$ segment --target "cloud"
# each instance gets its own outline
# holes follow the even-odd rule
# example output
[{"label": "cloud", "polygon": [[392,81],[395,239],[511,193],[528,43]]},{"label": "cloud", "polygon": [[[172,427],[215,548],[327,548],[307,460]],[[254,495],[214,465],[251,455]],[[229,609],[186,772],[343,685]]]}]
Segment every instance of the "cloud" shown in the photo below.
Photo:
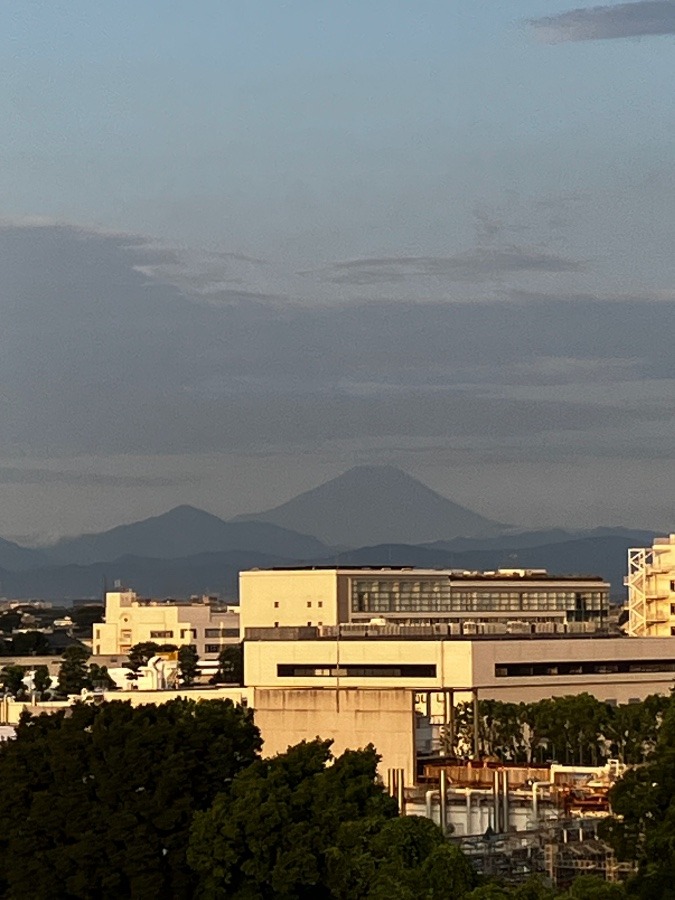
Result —
[{"label": "cloud", "polygon": [[540,39],[550,43],[571,42],[639,37],[651,35],[675,34],[675,2],[671,0],[642,0],[636,2],[576,9],[556,15],[530,20],[530,24]]},{"label": "cloud", "polygon": [[[648,294],[616,303],[590,295],[526,293],[503,289],[495,302],[468,303],[366,300],[308,306],[240,288],[215,294],[209,300],[138,270],[172,258],[171,252],[138,238],[43,225],[0,228],[0,419],[0,452],[11,462],[0,475],[5,483],[89,482],[129,488],[163,486],[130,472],[91,467],[83,475],[71,475],[69,466],[45,465],[49,473],[16,465],[15,460],[84,454],[93,457],[217,453],[246,453],[323,450],[344,441],[392,443],[466,439],[499,449],[506,439],[521,439],[527,457],[528,436],[567,433],[599,434],[624,422],[670,422],[672,413],[664,399],[622,401],[610,390],[620,382],[622,392],[649,379],[675,380],[672,335],[675,331],[675,302],[648,303]],[[534,249],[513,248],[491,252],[476,251],[451,257],[385,257],[334,264],[329,273],[366,273],[378,278],[418,271],[476,277],[504,271],[576,271],[581,263]]]},{"label": "cloud", "polygon": [[[370,258],[351,260],[336,263],[319,274],[323,279],[335,284],[364,285],[395,282],[413,278],[425,277],[440,278],[447,281],[462,281],[477,282],[496,279],[509,274],[580,272],[584,267],[583,263],[539,248],[513,245],[503,248],[478,248],[451,256],[443,257],[429,256]],[[496,234],[501,228],[496,223],[491,225]]]},{"label": "cloud", "polygon": [[44,468],[25,468],[13,466],[0,466],[0,484],[11,485],[62,485],[79,486],[132,487],[153,488],[174,486],[180,484],[194,483],[197,479],[195,475],[171,476],[118,475],[99,472],[75,471],[61,471]]}]

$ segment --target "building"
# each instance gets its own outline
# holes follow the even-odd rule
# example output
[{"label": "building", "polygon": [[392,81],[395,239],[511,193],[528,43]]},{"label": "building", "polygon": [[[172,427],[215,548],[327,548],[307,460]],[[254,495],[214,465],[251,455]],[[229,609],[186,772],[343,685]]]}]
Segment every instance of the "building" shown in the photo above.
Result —
[{"label": "building", "polygon": [[605,628],[609,615],[609,584],[596,576],[549,576],[545,570],[505,569],[489,572],[404,568],[311,568],[253,570],[240,575],[240,596],[243,634],[248,628],[353,625],[357,627],[376,619],[396,625],[428,625],[449,626],[454,633],[489,633],[547,631],[587,631]]},{"label": "building", "polygon": [[202,660],[216,660],[224,645],[239,642],[239,615],[235,609],[214,607],[205,597],[202,601],[182,602],[141,599],[131,590],[106,593],[105,622],[93,624],[92,650],[95,657],[125,657],[135,644],[151,641],[160,644],[172,644],[178,646],[189,644],[194,646]]},{"label": "building", "polygon": [[625,580],[628,591],[628,634],[634,637],[662,637],[675,635],[675,534],[671,534],[667,537],[659,537],[654,540],[651,548],[633,548],[628,551],[628,574]]}]

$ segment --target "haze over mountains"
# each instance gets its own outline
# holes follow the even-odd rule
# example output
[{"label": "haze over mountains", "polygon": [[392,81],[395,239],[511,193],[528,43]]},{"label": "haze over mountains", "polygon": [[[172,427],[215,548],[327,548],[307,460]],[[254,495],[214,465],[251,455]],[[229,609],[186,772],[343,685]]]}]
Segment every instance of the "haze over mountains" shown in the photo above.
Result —
[{"label": "haze over mountains", "polygon": [[0,538],[0,596],[62,600],[98,596],[117,579],[145,595],[181,597],[199,593],[216,593],[235,599],[240,569],[278,565],[393,565],[481,569],[504,567],[543,567],[555,574],[599,574],[611,581],[614,597],[621,597],[627,547],[651,543],[653,532],[601,527],[584,533],[558,529],[518,533],[448,500],[410,476],[390,466],[356,468],[273,509],[227,521],[190,506],[179,506],[164,514],[99,533],[66,538],[49,547],[34,550]]}]

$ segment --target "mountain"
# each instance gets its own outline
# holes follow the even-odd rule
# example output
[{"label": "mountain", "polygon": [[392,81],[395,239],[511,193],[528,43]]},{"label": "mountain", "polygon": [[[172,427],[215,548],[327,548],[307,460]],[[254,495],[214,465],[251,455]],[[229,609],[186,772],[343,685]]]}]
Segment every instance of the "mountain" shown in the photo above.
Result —
[{"label": "mountain", "polygon": [[98,562],[87,565],[56,565],[25,572],[0,571],[1,592],[15,599],[37,598],[56,601],[91,598],[100,599],[105,586],[110,590],[117,579],[126,587],[133,589],[141,596],[161,598],[170,597],[185,599],[194,594],[218,594],[225,599],[235,600],[238,594],[238,578],[240,570],[295,564],[290,560],[254,551],[232,551],[217,553],[205,553],[177,559],[160,559],[142,558],[130,555],[108,562]]},{"label": "mountain", "polygon": [[[297,561],[263,552],[246,550],[214,553],[201,553],[174,559],[143,558],[129,554],[112,561],[81,565],[50,566],[23,572],[0,571],[0,592],[17,599],[39,598],[51,600],[100,597],[104,584],[112,585],[116,579],[144,596],[185,598],[193,594],[215,593],[234,600],[238,594],[238,573],[245,569],[298,565]],[[311,565],[344,566],[402,566],[475,570],[489,570],[501,567],[546,568],[551,575],[600,575],[611,583],[613,600],[622,600],[625,596],[623,581],[626,570],[627,549],[636,543],[627,537],[606,536],[581,539],[526,548],[501,547],[478,550],[452,551],[427,546],[391,544],[363,547],[334,554],[325,554],[304,562]]]},{"label": "mountain", "polygon": [[507,548],[510,553],[523,549],[570,542],[576,540],[584,540],[602,537],[611,537],[620,538],[628,542],[628,545],[637,547],[650,546],[657,533],[643,530],[635,530],[619,527],[598,527],[590,530],[569,530],[558,528],[516,533],[508,533],[488,538],[459,538],[449,541],[437,541],[422,545],[431,549],[452,551],[489,550],[498,550]]},{"label": "mountain", "polygon": [[294,532],[274,524],[261,522],[226,522],[215,516],[190,506],[179,506],[161,515],[130,524],[119,526],[105,532],[62,539],[45,551],[51,562],[86,565],[97,562],[115,560],[127,555],[160,559],[174,559],[202,553],[243,550],[254,551],[295,560],[307,559],[325,553],[327,548],[316,538]]},{"label": "mountain", "polygon": [[350,566],[402,566],[475,570],[493,570],[499,568],[544,568],[552,575],[599,575],[610,582],[612,599],[621,601],[625,596],[623,581],[627,568],[627,549],[636,545],[631,536],[603,536],[585,538],[530,547],[513,548],[506,545],[495,548],[453,551],[431,546],[382,545],[345,551],[334,557],[315,562],[315,564]]},{"label": "mountain", "polygon": [[354,547],[386,543],[420,544],[426,541],[449,540],[458,537],[487,536],[502,532],[505,526],[483,517],[457,504],[435,492],[421,482],[395,467],[387,466],[359,466],[270,510],[236,517],[233,522],[253,521],[271,523],[281,527],[315,535],[327,545]]},{"label": "mountain", "polygon": [[0,568],[10,571],[22,571],[37,567],[46,563],[46,556],[39,550],[23,547],[13,542],[0,538]]}]

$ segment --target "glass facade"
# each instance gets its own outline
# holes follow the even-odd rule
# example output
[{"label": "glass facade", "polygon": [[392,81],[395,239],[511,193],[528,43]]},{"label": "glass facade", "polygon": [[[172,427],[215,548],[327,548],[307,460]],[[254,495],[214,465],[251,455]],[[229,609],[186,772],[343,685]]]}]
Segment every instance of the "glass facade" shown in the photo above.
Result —
[{"label": "glass facade", "polygon": [[564,613],[567,621],[586,621],[602,618],[609,610],[609,597],[607,589],[592,583],[580,590],[578,585],[568,586],[563,582],[552,580],[549,587],[539,582],[530,586],[525,582],[500,584],[487,580],[484,585],[466,584],[446,577],[434,579],[353,579],[351,586],[351,613],[373,615],[409,613],[414,614],[450,613],[461,614],[495,613],[516,614],[521,612]]}]

